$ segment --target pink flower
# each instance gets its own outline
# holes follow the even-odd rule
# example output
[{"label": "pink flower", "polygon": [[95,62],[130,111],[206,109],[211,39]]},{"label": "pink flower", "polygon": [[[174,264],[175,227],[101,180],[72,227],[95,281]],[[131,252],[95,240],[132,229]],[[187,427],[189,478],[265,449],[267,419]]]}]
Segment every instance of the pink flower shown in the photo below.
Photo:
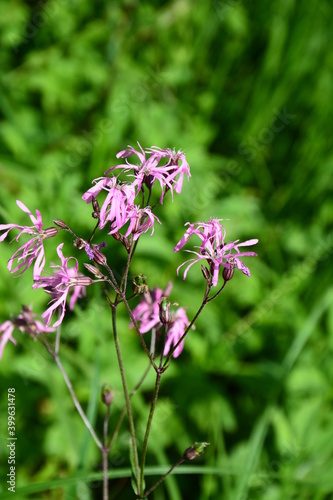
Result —
[{"label": "pink flower", "polygon": [[[135,320],[139,325],[139,330],[141,334],[146,333],[154,328],[158,331],[162,326],[160,307],[163,300],[170,295],[172,287],[172,283],[169,283],[164,291],[158,287],[146,293],[144,293],[141,301],[133,311],[133,316]],[[180,307],[176,311],[175,313],[171,313],[170,321],[167,321],[167,336],[164,348],[163,355],[168,355],[172,345],[175,346],[185,332],[186,327],[190,324],[184,308]],[[182,341],[173,353],[173,357],[178,357],[182,351],[184,346],[184,341]],[[132,329],[133,325],[131,322],[130,326]]]},{"label": "pink flower", "polygon": [[0,339],[0,361],[3,354],[4,348],[8,341],[10,341],[15,345],[17,345],[17,341],[13,338],[12,334],[15,328],[19,329],[23,333],[27,333],[34,337],[41,332],[46,333],[53,332],[54,328],[45,327],[40,321],[34,319],[34,315],[35,316],[29,308],[23,305],[23,311],[15,318],[11,320],[6,321],[0,325],[0,332],[3,332]]},{"label": "pink flower", "polygon": [[[117,158],[126,158],[126,166],[123,164],[112,167],[106,173],[117,169],[121,169],[125,172],[134,171],[131,175],[135,177],[133,184],[137,189],[137,195],[145,184],[150,189],[157,180],[161,187],[162,192],[160,202],[163,203],[163,197],[169,189],[173,195],[173,188],[179,194],[182,189],[183,177],[185,173],[189,179],[190,175],[190,170],[184,154],[180,151],[176,152],[169,149],[162,150],[161,148],[153,147],[145,151],[138,142],[140,151],[136,150],[132,146],[128,146],[128,149],[120,151],[117,155]],[[131,155],[136,155],[139,160],[139,165],[131,164],[127,159]],[[161,160],[166,160],[165,164],[160,164]],[[182,165],[177,165],[180,160]]]},{"label": "pink flower", "polygon": [[[186,312],[184,308],[180,307],[175,313],[172,319],[172,323],[167,333],[167,339],[165,343],[163,354],[164,356],[168,354],[170,350],[172,345],[175,346],[184,334],[186,329],[190,323],[187,317]],[[177,347],[173,353],[173,357],[176,358],[180,355],[184,347],[184,338]]]},{"label": "pink flower", "polygon": [[[173,195],[172,188],[173,186],[175,190],[179,195],[182,189],[184,173],[188,179],[191,177],[189,164],[186,160],[185,155],[181,150],[175,151],[175,149],[172,150],[168,148],[164,150],[158,147],[154,146],[146,150],[153,153],[152,158],[157,159],[159,163],[162,158],[167,158],[167,164],[165,165],[168,169],[167,182],[172,184],[171,191]],[[181,165],[177,165],[179,161],[181,161]],[[177,180],[175,178],[179,176]]]},{"label": "pink flower", "polygon": [[[29,234],[35,236],[18,249],[11,258],[8,263],[8,268],[12,274],[13,273],[21,269],[20,275],[28,269],[35,260],[33,275],[34,279],[38,279],[45,265],[45,256],[43,244],[44,239],[54,237],[58,232],[57,228],[53,227],[43,230],[42,218],[40,212],[36,209],[36,218],[23,203],[18,200],[16,202],[21,210],[28,214],[34,226],[22,226],[15,224],[0,224],[0,231],[6,230],[0,237],[0,242],[6,238],[11,229],[21,229],[21,231],[15,238],[17,242],[23,233]],[[12,268],[15,258],[19,264],[13,269]]]},{"label": "pink flower", "polygon": [[[61,313],[59,319],[52,325],[55,327],[61,324],[65,314],[67,297],[70,291],[72,291],[69,306],[71,311],[78,299],[83,297],[86,293],[85,287],[93,283],[92,279],[83,275],[78,273],[78,263],[77,259],[73,257],[65,258],[62,252],[63,242],[57,248],[57,252],[60,259],[61,259],[62,265],[54,266],[52,267],[59,269],[54,275],[40,278],[34,282],[33,288],[43,288],[46,292],[51,294],[52,298],[50,302],[51,306],[42,314],[46,325],[49,326],[53,315],[59,306]],[[75,262],[74,267],[69,267],[69,262],[72,258]]]},{"label": "pink flower", "polygon": [[108,222],[115,223],[117,227],[122,227],[128,220],[127,214],[128,208],[133,205],[135,197],[135,188],[132,184],[119,183],[116,176],[112,178],[103,178],[97,182],[95,187],[87,191],[82,198],[89,203],[103,190],[108,193],[100,210],[100,228],[102,229]]},{"label": "pink flower", "polygon": [[[156,327],[158,328],[161,326],[160,317],[160,310],[159,312],[161,297],[167,297],[171,292],[172,287],[172,283],[169,283],[164,291],[159,288],[155,288],[147,293],[143,294],[141,302],[133,310],[133,316],[136,322],[141,323],[139,329],[141,334],[145,333]],[[133,325],[131,322],[130,326],[132,329]]]},{"label": "pink flower", "polygon": [[[152,227],[152,235],[154,232],[154,223],[156,219],[160,225],[161,224],[160,220],[152,213],[150,207],[148,207],[141,209],[137,206],[128,207],[125,223],[130,220],[129,226],[124,236],[127,237],[132,234],[133,238],[133,241],[136,241],[142,234],[147,232]],[[111,230],[109,234],[112,234],[119,231],[123,224],[119,225],[115,222],[111,226]]]},{"label": "pink flower", "polygon": [[238,240],[228,243],[224,243],[225,233],[224,227],[220,225],[220,219],[210,219],[207,224],[199,222],[195,224],[186,223],[190,226],[186,231],[183,237],[177,244],[173,251],[179,251],[188,241],[193,235],[197,235],[201,240],[201,245],[198,251],[185,250],[195,255],[196,257],[185,262],[178,267],[177,274],[183,265],[188,264],[184,272],[183,279],[186,279],[188,271],[196,262],[203,261],[208,261],[213,286],[217,286],[221,266],[226,269],[233,269],[235,266],[248,276],[250,276],[250,271],[239,257],[248,256],[258,256],[253,252],[241,252],[238,247],[251,246],[258,243],[258,239],[252,239],[238,244]]}]

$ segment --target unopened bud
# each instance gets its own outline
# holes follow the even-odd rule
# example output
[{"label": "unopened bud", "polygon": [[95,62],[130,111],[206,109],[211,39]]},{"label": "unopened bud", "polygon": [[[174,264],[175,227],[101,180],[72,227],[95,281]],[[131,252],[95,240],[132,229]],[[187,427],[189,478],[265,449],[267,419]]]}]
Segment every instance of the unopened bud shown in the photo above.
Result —
[{"label": "unopened bud", "polygon": [[93,210],[92,215],[93,218],[98,219],[99,219],[100,213],[100,207],[98,202],[96,198],[93,198],[92,203]]},{"label": "unopened bud", "polygon": [[71,231],[69,227],[67,226],[63,220],[59,219],[54,219],[53,221],[56,225],[62,229]]},{"label": "unopened bud", "polygon": [[202,273],[204,277],[207,281],[210,279],[210,273],[206,266],[204,265],[202,265],[201,268]]},{"label": "unopened bud", "polygon": [[197,442],[192,445],[192,446],[185,450],[183,456],[186,460],[191,461],[195,460],[198,457],[203,453],[205,449],[210,443],[204,442]]},{"label": "unopened bud", "polygon": [[114,392],[112,388],[107,384],[104,384],[102,387],[101,395],[102,401],[105,405],[110,406],[113,401],[114,397]]},{"label": "unopened bud", "polygon": [[93,248],[93,260],[98,264],[103,266],[107,263],[107,259],[105,255],[97,249]]},{"label": "unopened bud", "polygon": [[167,324],[171,322],[171,318],[170,303],[167,299],[166,297],[162,297],[160,302],[159,305],[159,317],[162,324]]}]

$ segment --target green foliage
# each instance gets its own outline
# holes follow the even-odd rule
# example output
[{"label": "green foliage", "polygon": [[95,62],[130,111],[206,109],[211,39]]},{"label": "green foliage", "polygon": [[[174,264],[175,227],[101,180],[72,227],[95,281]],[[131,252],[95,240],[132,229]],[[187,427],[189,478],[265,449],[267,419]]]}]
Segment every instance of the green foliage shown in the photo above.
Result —
[{"label": "green foliage", "polygon": [[[333,2],[257,1],[153,1],[98,2],[53,0],[45,2],[2,1],[0,21],[0,200],[0,223],[29,223],[14,201],[19,198],[33,211],[40,209],[47,228],[55,217],[62,219],[79,235],[86,238],[94,227],[90,208],[80,199],[84,191],[116,161],[115,154],[129,144],[155,145],[185,150],[193,175],[181,194],[165,200],[157,214],[162,223],[153,236],[142,237],[130,277],[143,271],[151,288],[175,281],[171,299],[186,307],[190,318],[200,304],[205,286],[199,266],[191,268],[185,283],[175,272],[187,254],[172,250],[183,233],[184,222],[224,217],[228,240],[259,237],[258,258],[250,261],[251,280],[238,273],[202,315],[185,341],[185,350],[164,375],[149,447],[147,487],[168,469],[195,440],[211,442],[205,454],[194,464],[184,465],[150,496],[158,500],[184,498],[236,500],[327,499],[332,493],[333,436],[332,395],[333,370],[332,201],[333,156],[330,137],[333,95],[333,61],[330,49]],[[17,490],[22,498],[101,498],[101,459],[72,404],[60,373],[40,344],[15,333],[19,346],[8,345],[0,365],[2,479],[7,475],[7,388],[16,387],[17,445]],[[124,404],[111,331],[110,313],[96,285],[63,327],[61,356],[83,407],[101,434],[104,414],[98,391],[105,381],[115,390],[110,426],[111,430]],[[14,280],[5,267],[16,246],[1,243],[0,322],[19,312],[21,305],[34,303],[34,311],[41,313],[46,305],[45,293],[31,290],[31,271]],[[125,419],[110,459],[111,498],[131,498],[129,436]],[[119,319],[121,344],[129,387],[133,388],[148,365],[134,331],[130,330],[124,309]],[[132,401],[141,444],[155,378],[151,372]],[[120,270],[125,256],[111,240],[107,253]],[[46,242],[48,262],[58,262],[53,239]],[[64,255],[74,254],[70,239],[65,236]],[[2,481],[3,498],[10,494]]]}]

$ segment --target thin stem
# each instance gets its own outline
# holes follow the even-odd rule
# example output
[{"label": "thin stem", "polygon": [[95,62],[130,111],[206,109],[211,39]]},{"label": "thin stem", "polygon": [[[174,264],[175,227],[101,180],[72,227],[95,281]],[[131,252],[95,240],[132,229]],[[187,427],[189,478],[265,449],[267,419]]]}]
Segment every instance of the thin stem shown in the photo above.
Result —
[{"label": "thin stem", "polygon": [[144,470],[147,451],[148,440],[151,428],[152,421],[157,402],[160,384],[162,372],[159,368],[156,372],[156,378],[154,392],[151,404],[147,425],[143,443],[143,446],[141,460],[141,470],[140,491],[144,490],[143,489],[144,481]]},{"label": "thin stem", "polygon": [[139,475],[140,477],[139,469],[139,465],[137,447],[136,441],[135,430],[129,395],[125,376],[123,363],[118,339],[116,323],[116,307],[112,305],[112,320],[114,339],[116,348],[118,363],[120,371],[122,382],[126,405],[127,413],[129,421],[134,460],[135,473],[137,481],[138,494],[140,494],[141,489],[140,488]]},{"label": "thin stem", "polygon": [[75,406],[85,425],[100,450],[102,450],[103,446],[101,442],[97,436],[82,408],[77,398],[72,385],[66,372],[61,362],[57,353],[53,351],[49,344],[47,342],[45,338],[43,343],[46,348],[55,361],[62,375],[65,382],[70,393]]},{"label": "thin stem", "polygon": [[[61,323],[57,328],[56,335],[54,351],[57,356],[59,353],[60,343],[61,327]],[[59,309],[58,316],[59,318],[60,316],[60,311]]]},{"label": "thin stem", "polygon": [[[128,277],[129,269],[133,254],[132,250],[130,250],[130,254],[129,252],[125,270],[121,280],[120,287],[121,290],[126,291],[127,287],[127,283]],[[132,248],[133,250],[133,247]]]},{"label": "thin stem", "polygon": [[104,421],[103,428],[103,446],[102,450],[103,472],[103,500],[108,500],[109,497],[108,492],[108,459],[109,447],[107,446],[108,430],[108,425],[110,414],[110,405],[108,405]]},{"label": "thin stem", "polygon": [[[116,439],[121,425],[123,420],[126,413],[126,404],[122,410],[117,423],[115,427],[111,438],[109,443],[108,448],[111,449]],[[143,375],[140,380],[131,392],[130,391],[129,397],[130,399],[135,395],[145,379],[150,370],[151,366],[150,362],[149,364]]]},{"label": "thin stem", "polygon": [[88,244],[92,241],[93,237],[94,236],[97,229],[99,227],[100,221],[98,220],[94,229],[93,230],[93,231],[88,241]]},{"label": "thin stem", "polygon": [[[124,417],[126,413],[126,404],[121,412],[117,423],[115,427],[111,438],[108,447],[110,451],[116,439],[121,425]],[[150,361],[147,367],[140,380],[132,390],[129,395],[130,399],[135,395],[144,381],[149,372],[151,367]],[[152,337],[151,341],[150,352],[152,357],[154,356],[155,348],[156,331],[154,327],[152,330]]]},{"label": "thin stem", "polygon": [[222,291],[226,285],[227,281],[226,279],[223,284],[216,294],[215,294],[211,297],[208,299],[207,298],[207,303],[215,299]]},{"label": "thin stem", "polygon": [[166,478],[174,469],[183,463],[184,463],[185,459],[183,456],[182,458],[177,461],[158,481],[146,492],[139,498],[147,498]]}]

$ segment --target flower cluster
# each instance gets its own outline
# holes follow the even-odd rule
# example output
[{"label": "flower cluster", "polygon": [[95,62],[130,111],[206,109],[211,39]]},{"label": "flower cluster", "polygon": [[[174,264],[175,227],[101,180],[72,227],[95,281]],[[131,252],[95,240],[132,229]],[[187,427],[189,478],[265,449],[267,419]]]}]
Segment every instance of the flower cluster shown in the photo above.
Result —
[{"label": "flower cluster", "polygon": [[[161,303],[168,297],[171,292],[172,287],[172,283],[169,283],[164,291],[158,287],[152,290],[144,293],[142,299],[138,305],[133,311],[133,318],[138,324],[140,333],[143,334],[155,329],[157,332],[161,327],[164,322],[161,317]],[[184,308],[180,307],[171,316],[167,324],[167,337],[166,337],[163,351],[163,355],[166,356],[169,352],[172,345],[175,346],[184,334],[186,328],[190,324]],[[176,348],[173,354],[174,358],[178,357],[182,351],[184,346],[184,341],[182,341]],[[135,326],[131,322],[130,327]]]},{"label": "flower cluster", "polygon": [[[128,228],[124,236],[128,238],[130,234],[135,242],[140,236],[151,228],[153,235],[155,221],[160,222],[149,206],[140,207],[135,201],[139,194],[144,194],[145,186],[150,193],[152,188],[157,181],[161,188],[160,202],[163,203],[163,198],[170,189],[172,197],[174,189],[179,194],[182,189],[184,175],[190,178],[190,170],[184,154],[180,151],[165,149],[165,150],[155,147],[150,148],[144,151],[138,142],[139,151],[130,146],[117,154],[117,158],[125,159],[126,163],[115,166],[106,171],[105,175],[120,169],[119,175],[112,177],[103,177],[93,180],[94,186],[84,193],[83,200],[90,204],[104,190],[107,194],[99,213],[100,229],[109,224],[109,234],[115,234],[129,222]],[[122,172],[132,181],[121,182],[118,177]],[[135,155],[139,161],[139,165],[129,162],[128,158]]]},{"label": "flower cluster", "polygon": [[225,270],[230,271],[227,273],[223,272],[224,279],[227,280],[231,278],[235,267],[242,271],[245,275],[250,276],[250,271],[239,257],[252,256],[258,256],[253,252],[243,252],[238,248],[254,245],[258,243],[258,239],[253,239],[240,243],[237,240],[233,242],[225,243],[225,227],[219,223],[222,219],[211,218],[207,223],[201,222],[193,224],[188,223],[184,225],[189,226],[181,240],[175,246],[174,251],[177,252],[184,246],[193,235],[198,236],[201,241],[200,247],[196,247],[199,251],[187,250],[186,251],[195,255],[195,257],[185,262],[178,267],[177,274],[182,266],[188,264],[184,272],[183,279],[185,279],[190,268],[197,262],[207,261],[208,264],[213,286],[217,285],[221,267]]},{"label": "flower cluster", "polygon": [[[33,289],[41,288],[51,296],[48,307],[42,316],[45,322],[45,327],[33,320],[31,311],[26,311],[16,318],[1,325],[0,358],[5,344],[9,341],[16,343],[12,333],[15,326],[26,332],[43,332],[52,331],[51,324],[54,314],[58,311],[58,316],[53,325],[55,327],[61,324],[65,316],[67,299],[71,311],[78,300],[86,294],[86,287],[95,282],[109,279],[94,266],[85,263],[86,268],[92,272],[96,279],[92,279],[79,273],[77,258],[63,256],[63,242],[56,247],[62,265],[53,265],[53,274],[43,275],[45,260],[44,241],[54,237],[61,231],[67,231],[74,237],[73,246],[79,250],[85,250],[86,256],[96,264],[108,270],[112,278],[111,283],[118,294],[123,282],[117,283],[108,264],[106,256],[100,250],[106,243],[92,243],[96,230],[107,227],[108,233],[123,244],[128,252],[130,264],[139,237],[151,229],[153,235],[155,221],[160,222],[149,205],[152,189],[156,184],[161,192],[160,201],[162,205],[164,197],[170,191],[172,199],[174,191],[179,194],[182,189],[184,177],[191,178],[190,169],[183,152],[169,149],[162,149],[154,146],[145,150],[138,144],[138,150],[130,146],[117,154],[117,158],[126,161],[108,169],[103,176],[93,181],[93,186],[83,194],[82,198],[93,206],[93,217],[99,220],[88,241],[75,235],[65,222],[59,219],[54,220],[55,227],[43,228],[42,216],[37,209],[35,217],[22,202],[16,201],[19,208],[30,217],[33,226],[23,226],[16,224],[0,224],[0,242],[5,240],[12,229],[20,229],[16,242],[25,233],[31,238],[17,250],[9,260],[8,267],[11,273],[18,271],[20,275],[33,265]],[[217,286],[221,273],[224,283],[231,279],[236,267],[249,277],[251,273],[242,259],[249,256],[257,256],[255,252],[242,249],[256,244],[259,240],[253,239],[241,243],[237,240],[232,242],[225,242],[225,228],[221,223],[222,219],[211,218],[208,222],[186,223],[187,228],[184,235],[174,248],[176,252],[185,246],[193,236],[197,236],[201,243],[195,250],[185,250],[195,256],[179,266],[177,272],[185,265],[184,280],[190,268],[197,262],[207,262],[209,267],[202,266],[204,275],[211,286]],[[173,356],[177,357],[182,352],[184,341],[183,337],[190,324],[184,308],[180,307],[174,312],[170,312],[170,303],[166,301],[171,291],[171,284],[164,290],[159,288],[149,291],[145,283],[141,302],[133,311],[133,321],[138,325],[139,333],[143,334],[153,329],[160,331],[164,325],[165,337],[163,354],[167,355],[174,346]],[[97,198],[102,193],[106,194],[100,207]]]},{"label": "flower cluster", "polygon": [[41,333],[48,333],[56,331],[53,327],[44,326],[40,321],[34,319],[35,317],[30,308],[23,306],[22,311],[18,316],[10,320],[6,321],[0,325],[0,332],[3,332],[0,339],[0,361],[5,347],[8,341],[11,341],[15,346],[17,343],[13,336],[14,329],[16,328],[23,333],[27,333],[31,336],[35,338],[35,336]]}]

